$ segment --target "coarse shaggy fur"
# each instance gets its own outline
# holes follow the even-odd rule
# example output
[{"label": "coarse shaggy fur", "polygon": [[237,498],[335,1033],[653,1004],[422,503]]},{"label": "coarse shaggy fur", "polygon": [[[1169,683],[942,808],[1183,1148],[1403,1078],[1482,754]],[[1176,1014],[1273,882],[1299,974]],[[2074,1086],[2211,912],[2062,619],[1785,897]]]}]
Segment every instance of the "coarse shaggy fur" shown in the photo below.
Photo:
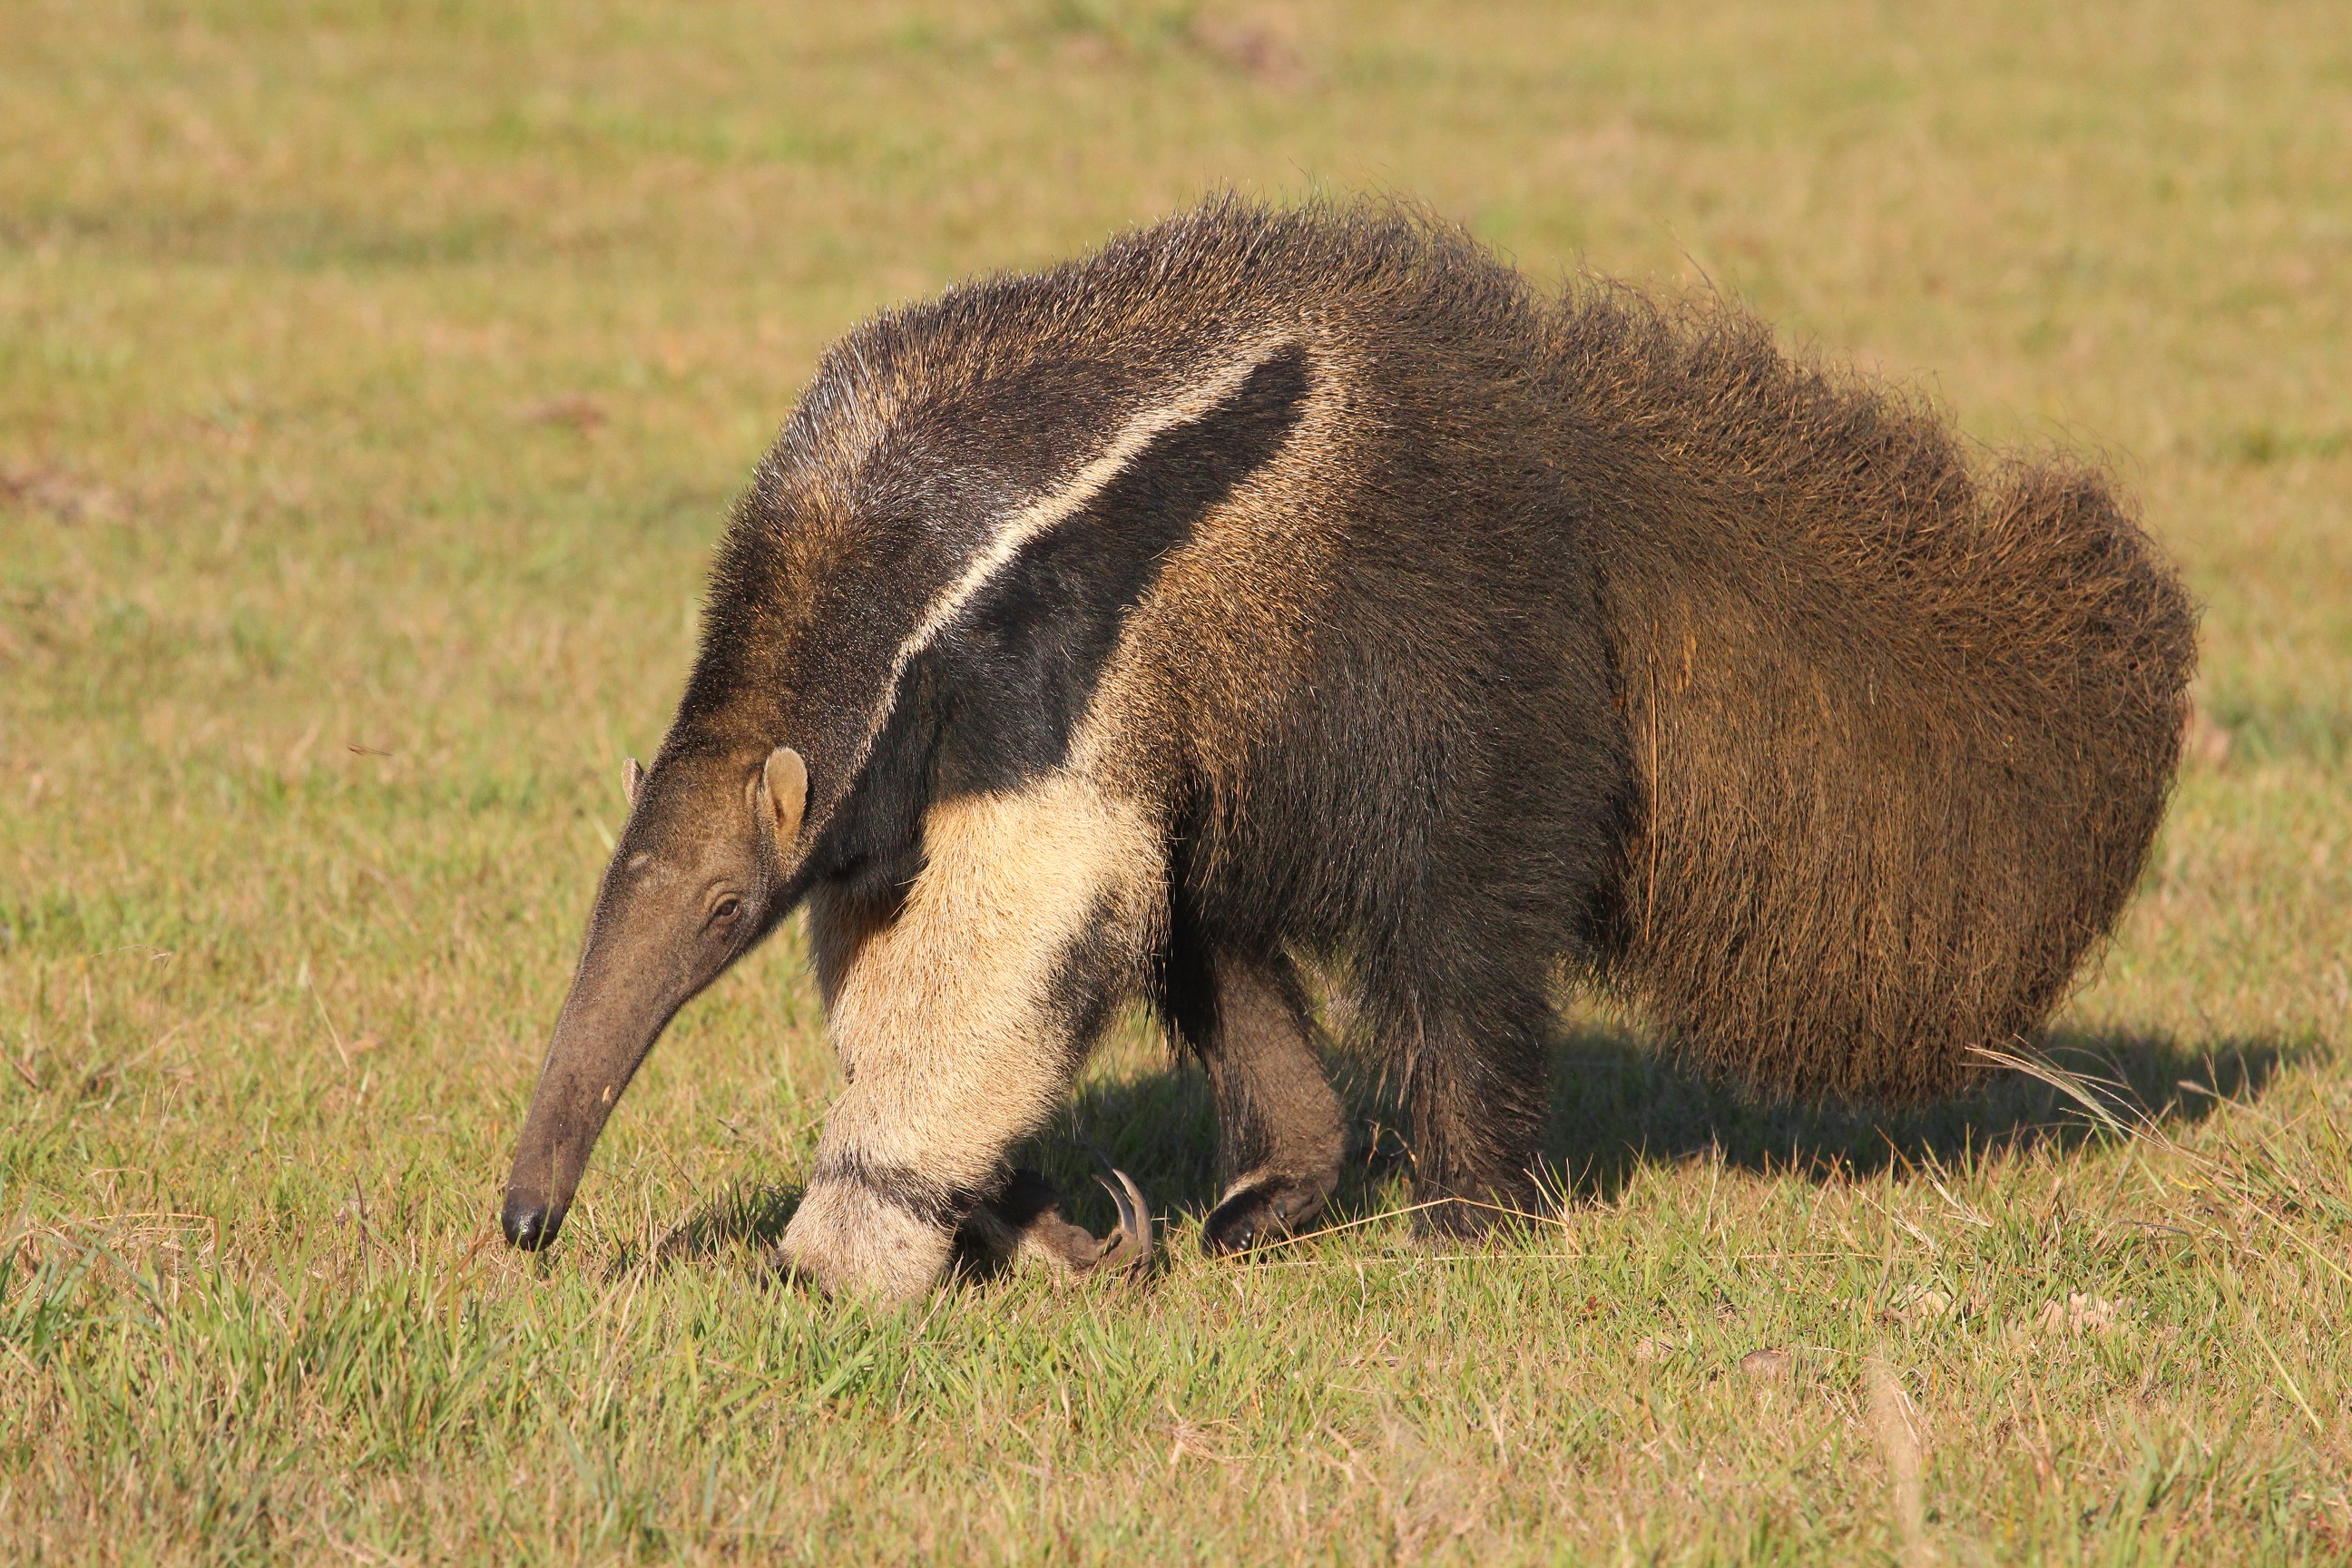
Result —
[{"label": "coarse shaggy fur", "polygon": [[1762,325],[1718,303],[1672,314],[1606,291],[1567,303],[1552,342],[1565,396],[1644,459],[1600,542],[1608,614],[1643,804],[1626,843],[1624,899],[1604,969],[1699,1058],[1781,1093],[1916,1100],[1952,1089],[1986,1047],[2006,1047],[2042,1022],[2128,898],[2162,813],[2178,756],[2194,650],[2194,617],[2174,575],[2100,475],[2069,459],[2004,458],[1979,476],[1931,409],[1862,378],[1783,360]]}]

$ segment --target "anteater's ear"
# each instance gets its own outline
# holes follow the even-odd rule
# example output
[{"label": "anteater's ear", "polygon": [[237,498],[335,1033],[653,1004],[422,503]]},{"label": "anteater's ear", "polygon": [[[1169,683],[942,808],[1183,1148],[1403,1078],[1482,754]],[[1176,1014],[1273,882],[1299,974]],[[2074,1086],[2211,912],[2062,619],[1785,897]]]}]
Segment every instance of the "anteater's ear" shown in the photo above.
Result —
[{"label": "anteater's ear", "polygon": [[807,773],[803,760],[795,750],[781,746],[771,752],[763,767],[761,795],[765,808],[772,814],[777,848],[782,852],[794,842],[802,823],[807,795]]},{"label": "anteater's ear", "polygon": [[634,809],[645,774],[644,771],[635,758],[630,757],[625,761],[623,777],[625,796],[628,805]]}]

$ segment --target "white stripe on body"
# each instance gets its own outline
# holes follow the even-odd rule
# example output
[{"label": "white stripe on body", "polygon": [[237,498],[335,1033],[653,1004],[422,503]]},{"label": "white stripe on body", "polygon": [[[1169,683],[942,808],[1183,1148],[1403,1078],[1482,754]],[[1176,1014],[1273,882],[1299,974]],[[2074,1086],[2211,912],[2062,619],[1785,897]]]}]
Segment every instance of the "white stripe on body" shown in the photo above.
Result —
[{"label": "white stripe on body", "polygon": [[856,776],[893,713],[900,679],[910,663],[945,630],[996,574],[1007,567],[1030,541],[1077,512],[1103,490],[1160,434],[1202,417],[1233,395],[1290,338],[1285,337],[1254,342],[1234,363],[1175,400],[1136,414],[1099,455],[1087,463],[1066,484],[1007,518],[986,547],[976,553],[957,580],[934,599],[923,618],[894,652],[877,707],[856,753],[848,762],[846,776]]}]

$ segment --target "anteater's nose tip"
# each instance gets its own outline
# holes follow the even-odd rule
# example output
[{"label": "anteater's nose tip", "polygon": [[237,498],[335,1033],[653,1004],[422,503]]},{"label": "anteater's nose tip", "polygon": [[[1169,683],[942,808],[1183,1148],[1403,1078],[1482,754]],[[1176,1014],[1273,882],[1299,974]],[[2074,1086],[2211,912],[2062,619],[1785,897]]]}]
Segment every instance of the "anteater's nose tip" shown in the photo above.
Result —
[{"label": "anteater's nose tip", "polygon": [[561,1210],[520,1193],[510,1193],[505,1197],[500,1217],[503,1233],[511,1245],[527,1251],[536,1251],[551,1244],[562,1224],[563,1215]]}]

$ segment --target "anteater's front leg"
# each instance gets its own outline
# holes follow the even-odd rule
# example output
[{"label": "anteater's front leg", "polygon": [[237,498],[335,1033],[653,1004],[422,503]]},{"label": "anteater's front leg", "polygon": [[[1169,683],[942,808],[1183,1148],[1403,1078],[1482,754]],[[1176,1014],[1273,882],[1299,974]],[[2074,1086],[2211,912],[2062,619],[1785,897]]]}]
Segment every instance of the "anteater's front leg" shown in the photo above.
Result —
[{"label": "anteater's front leg", "polygon": [[898,910],[884,920],[818,900],[812,909],[829,997],[829,1028],[848,1083],[827,1119],[810,1185],[779,1247],[778,1261],[828,1289],[904,1299],[928,1289],[947,1265],[958,1221],[1006,1180],[1008,1150],[1049,1121],[1110,1006],[1135,985],[1162,903],[1160,839],[1139,807],[1065,773],[1008,794],[961,796],[934,805],[925,820],[925,865]]}]

